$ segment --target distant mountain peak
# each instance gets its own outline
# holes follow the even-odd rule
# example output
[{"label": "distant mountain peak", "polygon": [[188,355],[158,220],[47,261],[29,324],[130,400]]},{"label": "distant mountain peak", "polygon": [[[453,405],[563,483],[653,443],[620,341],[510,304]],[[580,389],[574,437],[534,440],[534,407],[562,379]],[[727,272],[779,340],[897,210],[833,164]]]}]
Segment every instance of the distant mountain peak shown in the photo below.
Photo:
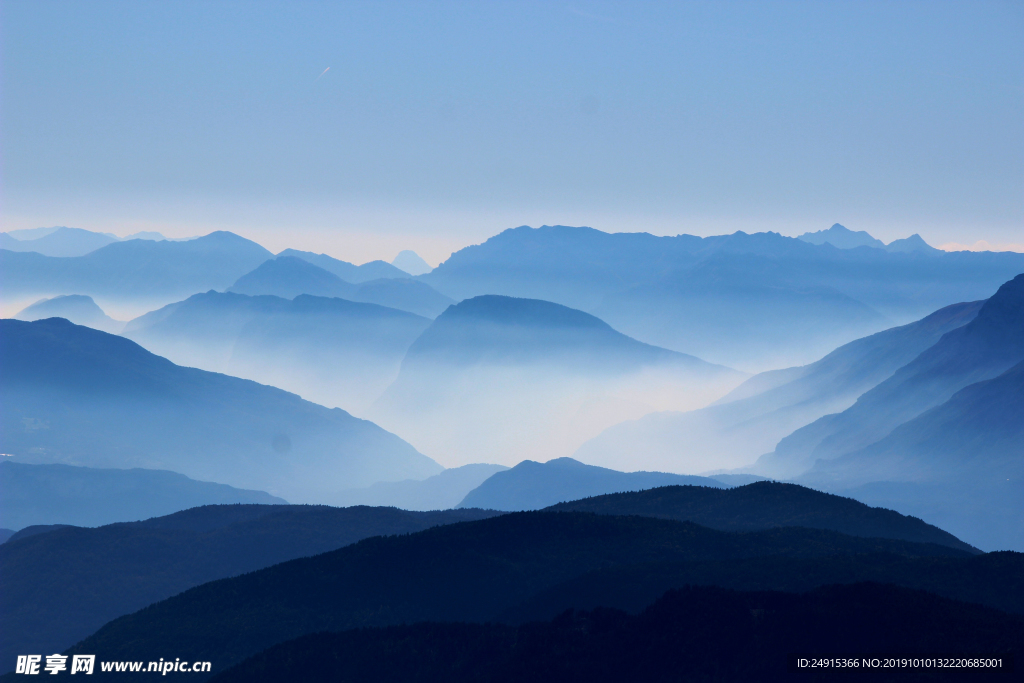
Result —
[{"label": "distant mountain peak", "polygon": [[425,274],[432,270],[431,266],[419,256],[416,252],[409,250],[402,250],[391,263],[395,267],[414,276]]},{"label": "distant mountain peak", "polygon": [[821,245],[826,243],[840,249],[851,249],[863,246],[885,249],[885,244],[865,231],[852,231],[839,223],[835,223],[829,229],[815,232],[809,232],[799,236],[798,239],[813,244]]},{"label": "distant mountain peak", "polygon": [[915,233],[909,237],[892,241],[885,247],[887,251],[894,252],[916,252],[939,253],[941,250],[936,249],[929,245],[919,234]]}]

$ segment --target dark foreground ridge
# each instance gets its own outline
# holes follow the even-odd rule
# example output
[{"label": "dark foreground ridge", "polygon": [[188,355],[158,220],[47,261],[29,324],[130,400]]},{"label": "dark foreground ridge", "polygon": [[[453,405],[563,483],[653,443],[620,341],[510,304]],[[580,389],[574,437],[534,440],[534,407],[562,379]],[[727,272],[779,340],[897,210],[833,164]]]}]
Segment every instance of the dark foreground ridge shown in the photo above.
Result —
[{"label": "dark foreground ridge", "polygon": [[554,505],[547,509],[555,511],[578,511],[617,515],[637,515],[694,522],[703,526],[728,531],[748,531],[779,527],[800,527],[832,530],[853,536],[898,539],[923,543],[934,543],[974,553],[979,551],[939,528],[917,519],[887,509],[871,507],[852,499],[817,491],[798,485],[764,481],[730,489],[720,489],[698,486],[668,486],[642,491],[604,495]]},{"label": "dark foreground ridge", "polygon": [[[896,680],[950,680],[948,671],[931,670],[848,673],[828,669],[823,675],[790,673],[786,656],[791,653],[849,655],[946,653],[1003,655],[1006,668],[1024,646],[1024,619],[990,609],[948,600],[923,592],[872,583],[822,587],[804,595],[769,592],[738,592],[712,587],[691,587],[670,591],[636,617],[610,608],[584,612],[567,611],[551,621],[514,627],[494,624],[431,623],[310,635],[272,647],[214,678],[217,683],[257,683],[282,681],[403,683],[409,681],[428,683],[550,681],[592,683],[600,681],[685,681]],[[1009,680],[1012,674],[1004,671],[970,671],[971,679]]]},{"label": "dark foreground ridge", "polygon": [[140,522],[113,524],[97,528],[30,527],[0,547],[0,634],[0,671],[13,668],[16,655],[44,650],[50,653],[64,649],[113,619],[208,581],[235,576],[293,559],[333,550],[371,536],[411,533],[437,525],[485,518],[498,513],[475,510],[455,510],[435,512],[409,512],[393,508],[262,505],[212,505]]},{"label": "dark foreground ridge", "polygon": [[[427,621],[489,621],[551,587],[604,568],[659,562],[723,561],[762,557],[826,558],[878,554],[901,557],[961,559],[966,575],[975,556],[945,546],[884,539],[857,538],[829,531],[791,528],[745,533],[715,531],[689,523],[640,517],[618,517],[582,513],[528,512],[439,527],[406,536],[376,537],[321,555],[294,560],[242,576],[208,583],[111,622],[69,651],[109,660],[158,659],[170,652],[184,660],[214,662],[214,674],[270,646],[309,633]],[[996,595],[1008,581],[997,581]]]}]

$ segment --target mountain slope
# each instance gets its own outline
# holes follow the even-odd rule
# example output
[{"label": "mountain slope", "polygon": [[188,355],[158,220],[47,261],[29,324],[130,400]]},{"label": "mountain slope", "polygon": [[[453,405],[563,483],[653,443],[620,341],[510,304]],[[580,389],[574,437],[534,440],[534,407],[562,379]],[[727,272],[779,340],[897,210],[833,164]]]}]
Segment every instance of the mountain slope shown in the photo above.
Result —
[{"label": "mountain slope", "polygon": [[948,306],[914,323],[891,329],[848,343],[810,365],[762,373],[751,378],[711,406],[688,412],[661,412],[612,426],[580,447],[574,456],[585,462],[601,465],[622,460],[624,454],[630,453],[638,466],[696,472],[747,466],[759,456],[772,450],[783,437],[825,415],[845,410],[860,396],[937,342],[942,335],[971,321],[984,301]]},{"label": "mountain slope", "polygon": [[296,395],[245,380],[174,365],[126,339],[75,325],[61,319],[50,319],[31,323],[0,319],[0,360],[5,370],[1,377],[0,448],[17,462],[74,464],[96,467],[171,469],[193,478],[266,491],[300,502],[317,500],[335,490],[386,480],[427,477],[442,468],[394,435],[338,409],[331,410],[302,400]]},{"label": "mountain slope", "polygon": [[396,377],[402,358],[412,342],[431,324],[428,319],[391,308],[341,299],[299,295],[291,301],[273,296],[249,296],[233,293],[206,292],[128,322],[124,334],[150,350],[181,364],[243,377],[289,390],[321,404],[352,410],[362,410],[379,396]]},{"label": "mountain slope", "polygon": [[211,289],[223,289],[274,255],[257,244],[228,232],[216,232],[188,241],[156,241],[139,239],[112,243],[83,256],[71,257],[50,257],[32,253],[22,253],[0,250],[0,269],[4,270],[3,291],[5,297],[75,293],[124,301],[144,301],[186,297],[194,293]]},{"label": "mountain slope", "polygon": [[[211,505],[139,522],[109,525],[93,529],[70,527],[0,545],[0,576],[6,589],[0,595],[0,627],[4,634],[0,659],[8,669],[17,653],[62,650],[114,618],[129,613],[203,583],[264,568],[283,561],[333,550],[371,536],[405,534],[444,524],[485,518],[494,514],[476,510],[417,513],[388,508],[258,505]],[[74,562],[53,562],[57,556],[76,558]],[[48,617],[59,611],[61,619]]]},{"label": "mountain slope", "polygon": [[489,295],[462,301],[443,312],[408,349],[398,377],[368,413],[376,421],[406,435],[428,453],[444,454],[452,465],[485,460],[510,465],[525,459],[545,460],[571,454],[581,443],[611,424],[664,407],[692,407],[720,397],[744,378],[740,373],[689,356],[643,344],[616,331],[597,317],[550,302]]},{"label": "mountain slope", "polygon": [[510,469],[494,474],[466,495],[458,507],[511,511],[540,509],[560,503],[598,495],[668,486],[684,485],[721,488],[725,485],[713,479],[656,472],[623,472],[586,465],[570,458],[559,458],[543,463],[524,461]]},{"label": "mountain slope", "polygon": [[295,560],[249,574],[203,585],[110,623],[68,652],[97,654],[97,659],[155,660],[157,650],[172,651],[183,659],[215,662],[215,673],[269,646],[307,633],[428,620],[451,621],[487,621],[540,591],[598,568],[655,561],[733,559],[763,556],[821,557],[882,551],[913,556],[967,558],[971,556],[945,547],[876,539],[860,539],[818,530],[788,529],[739,534],[714,531],[686,523],[639,517],[616,517],[575,513],[527,512],[435,528],[407,536],[367,539],[354,545],[314,557]]},{"label": "mountain slope", "polygon": [[47,299],[43,299],[27,307],[14,316],[17,320],[32,321],[48,318],[57,317],[64,318],[76,324],[85,326],[111,333],[118,333],[124,327],[124,323],[112,319],[95,303],[91,297],[83,295],[63,295]]},{"label": "mountain slope", "polygon": [[850,495],[879,500],[890,506],[923,514],[983,548],[1024,550],[1024,374],[1024,360],[995,378],[970,385],[953,395],[948,401],[897,427],[880,441],[833,460],[820,461],[800,479],[814,485],[850,489]]},{"label": "mountain slope", "polygon": [[862,396],[849,408],[840,413],[823,417],[780,441],[775,450],[759,459],[756,466],[758,471],[773,476],[792,476],[806,470],[817,460],[834,458],[865,447],[885,436],[897,426],[946,401],[957,391],[973,383],[995,377],[1024,359],[1024,275],[1019,275],[1005,284],[984,304],[971,322],[944,335],[938,342]]},{"label": "mountain slope", "polygon": [[9,457],[0,463],[0,525],[19,530],[29,525],[67,524],[79,526],[96,526],[164,515],[200,505],[239,503],[283,504],[287,502],[263,492],[239,489],[224,485],[191,480],[183,475],[167,471],[136,469],[99,469],[61,465],[34,465],[11,461]]}]

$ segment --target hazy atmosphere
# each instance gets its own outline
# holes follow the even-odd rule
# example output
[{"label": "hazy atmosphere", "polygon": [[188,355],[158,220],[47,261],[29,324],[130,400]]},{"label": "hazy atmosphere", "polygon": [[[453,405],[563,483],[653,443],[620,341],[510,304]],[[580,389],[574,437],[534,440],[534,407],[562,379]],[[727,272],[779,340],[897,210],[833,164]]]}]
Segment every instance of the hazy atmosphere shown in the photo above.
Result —
[{"label": "hazy atmosphere", "polygon": [[985,669],[1001,680],[1024,660],[1024,3],[1007,1],[427,2],[71,2],[0,1],[0,675],[179,675],[196,682],[557,683],[834,680],[942,680]]}]

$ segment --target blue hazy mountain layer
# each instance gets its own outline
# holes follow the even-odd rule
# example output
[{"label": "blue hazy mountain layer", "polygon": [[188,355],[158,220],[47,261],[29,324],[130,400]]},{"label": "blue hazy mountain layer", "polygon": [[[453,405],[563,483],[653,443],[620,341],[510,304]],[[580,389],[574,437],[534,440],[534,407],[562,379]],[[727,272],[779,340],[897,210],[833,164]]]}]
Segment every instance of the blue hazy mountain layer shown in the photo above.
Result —
[{"label": "blue hazy mountain layer", "polygon": [[99,307],[91,297],[84,295],[62,295],[47,299],[43,299],[27,307],[14,316],[17,320],[32,321],[54,317],[64,318],[74,323],[113,333],[120,332],[125,324],[112,319]]},{"label": "blue hazy mountain layer", "polygon": [[[212,505],[133,523],[114,524],[95,528],[64,528],[0,545],[0,574],[5,588],[0,594],[0,628],[5,636],[0,643],[0,671],[12,669],[17,653],[61,651],[100,627],[103,623],[207,582],[243,574],[289,560],[334,550],[371,536],[413,533],[439,525],[487,518],[497,513],[477,510],[452,510],[430,513],[409,512],[392,508],[256,505]],[[55,561],[71,557],[75,561]]]},{"label": "blue hazy mountain layer", "polygon": [[770,233],[725,235],[705,238],[690,236],[658,237],[642,233],[609,234],[587,228],[557,226],[534,229],[523,227],[505,231],[481,244],[462,249],[422,279],[456,300],[486,293],[544,299],[596,314],[624,333],[644,341],[734,366],[727,356],[761,360],[778,368],[786,359],[784,353],[811,360],[848,341],[901,322],[918,318],[949,304],[987,298],[1006,280],[1024,270],[1024,253],[893,253],[878,249],[839,249]]},{"label": "blue hazy mountain layer", "polygon": [[53,257],[65,257],[82,256],[109,244],[119,241],[118,237],[76,228],[59,227],[52,231],[39,237],[31,239],[20,240],[6,233],[1,233],[4,238],[0,244],[0,248],[22,252],[34,252]]},{"label": "blue hazy mountain layer", "polygon": [[411,312],[427,317],[435,317],[452,304],[453,300],[437,292],[427,284],[404,277],[385,277],[353,284],[310,262],[293,256],[281,256],[261,264],[258,268],[242,277],[230,288],[231,292],[253,295],[272,295],[290,299],[302,294],[326,297],[332,297],[377,304]]},{"label": "blue hazy mountain layer", "polygon": [[724,561],[758,557],[823,558],[839,555],[853,562],[866,553],[886,553],[910,557],[973,560],[975,556],[945,546],[853,537],[829,531],[793,528],[741,533],[720,532],[689,523],[635,516],[628,517],[569,512],[515,512],[483,520],[442,526],[409,535],[372,538],[328,553],[287,562],[241,576],[208,583],[111,622],[66,652],[95,654],[101,660],[156,660],[158,649],[190,660],[214,661],[215,673],[276,643],[310,633],[425,621],[493,621],[496,617],[542,591],[600,569],[653,562]]},{"label": "blue hazy mountain layer", "polygon": [[531,364],[555,361],[566,367],[573,366],[600,373],[613,373],[633,370],[646,365],[676,364],[712,372],[729,370],[706,363],[698,358],[645,344],[618,332],[605,322],[590,314],[547,301],[491,295],[485,295],[462,301],[441,314],[409,349],[405,364],[408,368],[420,363],[460,366],[483,364]]},{"label": "blue hazy mountain layer", "polygon": [[490,509],[506,511],[537,510],[568,501],[606,494],[677,485],[684,485],[722,488],[727,486],[711,478],[681,475],[659,472],[622,472],[584,464],[570,458],[559,458],[543,463],[526,460],[510,469],[494,474],[466,495],[458,507]]},{"label": "blue hazy mountain layer", "polygon": [[392,262],[392,265],[413,276],[421,275],[429,272],[432,270],[431,266],[416,253],[410,250],[402,250]]},{"label": "blue hazy mountain layer", "polygon": [[476,463],[447,469],[424,480],[408,480],[397,482],[379,482],[366,488],[340,491],[336,499],[337,505],[380,505],[393,506],[408,510],[441,510],[457,507],[468,493],[480,485],[492,475],[510,469],[501,465]]},{"label": "blue hazy mountain layer", "polygon": [[36,525],[68,524],[78,526],[93,526],[144,519],[169,514],[201,505],[239,503],[286,504],[284,500],[260,491],[238,489],[226,485],[192,480],[176,472],[141,469],[101,469],[63,465],[37,465],[15,462],[7,457],[0,465],[0,524],[13,529]]},{"label": "blue hazy mountain layer", "polygon": [[74,293],[125,299],[140,299],[156,297],[184,297],[203,290],[227,288],[239,278],[274,256],[260,245],[228,232],[221,231],[188,241],[156,241],[139,239],[112,243],[83,256],[71,257],[50,257],[35,253],[22,253],[0,250],[0,270],[4,271],[3,294],[7,297]]},{"label": "blue hazy mountain layer", "polygon": [[170,305],[129,322],[123,333],[153,352],[184,365],[241,376],[292,391],[321,404],[353,409],[364,407],[377,398],[394,379],[408,347],[430,324],[430,320],[402,310],[343,299],[301,295],[289,300],[274,296],[251,296],[210,291]]},{"label": "blue hazy mountain layer", "polygon": [[696,407],[722,396],[745,378],[743,374],[688,355],[648,345],[622,334],[593,315],[550,302],[485,294],[457,303],[443,312],[409,348],[396,380],[373,405],[368,416],[412,441],[427,453],[445,454],[453,464],[486,461],[512,465],[526,459],[543,461],[571,455],[580,445],[610,425],[660,409]]},{"label": "blue hazy mountain layer", "polygon": [[291,249],[286,249],[277,256],[294,257],[302,259],[332,273],[347,282],[358,284],[378,279],[409,278],[410,274],[393,265],[381,260],[372,261],[358,266],[323,254],[319,254]]},{"label": "blue hazy mountain layer", "polygon": [[233,284],[229,291],[235,293],[251,295],[270,295],[291,299],[301,294],[351,299],[356,290],[355,286],[334,274],[304,260],[293,256],[279,256],[263,263],[251,272],[244,275]]},{"label": "blue hazy mountain layer", "polygon": [[783,437],[825,415],[845,410],[862,394],[884,380],[938,341],[944,334],[973,320],[984,302],[973,302],[948,306],[918,321],[850,342],[810,365],[765,372],[752,377],[713,405],[689,412],[658,412],[613,426],[581,447],[575,456],[587,463],[602,464],[620,461],[631,453],[645,467],[682,465],[694,471],[747,466],[761,455],[772,450]]},{"label": "blue hazy mountain layer", "polygon": [[860,496],[926,517],[986,550],[1007,549],[1024,551],[1024,360],[997,377],[966,386],[947,401],[898,426],[878,442],[833,460],[819,460],[801,480],[817,486],[850,489],[849,495]]},{"label": "blue hazy mountain layer", "polygon": [[793,484],[763,481],[733,488],[716,488],[703,485],[675,485],[647,490],[596,496],[550,506],[551,511],[575,511],[614,515],[636,515],[692,522],[712,529],[741,532],[784,527],[797,527],[832,530],[853,536],[896,539],[924,543],[933,543],[973,553],[980,552],[950,533],[916,518],[885,509],[869,506],[850,498],[825,493]]},{"label": "blue hazy mountain layer", "polygon": [[13,530],[4,528],[0,528],[0,544],[4,543],[12,537],[16,532]]},{"label": "blue hazy mountain layer", "polygon": [[328,409],[276,388],[241,379],[175,365],[130,341],[56,318],[31,323],[0,319],[0,359],[5,370],[2,376],[0,449],[18,462],[71,464],[95,467],[169,469],[196,479],[271,492],[294,502],[310,502],[339,489],[367,486],[377,481],[427,477],[443,469],[396,436],[338,409]]},{"label": "blue hazy mountain layer", "polygon": [[779,442],[775,450],[758,460],[757,471],[775,476],[792,476],[808,469],[818,459],[831,459],[865,447],[884,437],[897,426],[946,401],[956,392],[970,384],[997,376],[1024,359],[1024,275],[1019,275],[1005,284],[984,304],[971,322],[945,334],[932,346],[895,372],[892,376],[860,396],[852,406],[840,413],[826,416],[796,431]]}]

